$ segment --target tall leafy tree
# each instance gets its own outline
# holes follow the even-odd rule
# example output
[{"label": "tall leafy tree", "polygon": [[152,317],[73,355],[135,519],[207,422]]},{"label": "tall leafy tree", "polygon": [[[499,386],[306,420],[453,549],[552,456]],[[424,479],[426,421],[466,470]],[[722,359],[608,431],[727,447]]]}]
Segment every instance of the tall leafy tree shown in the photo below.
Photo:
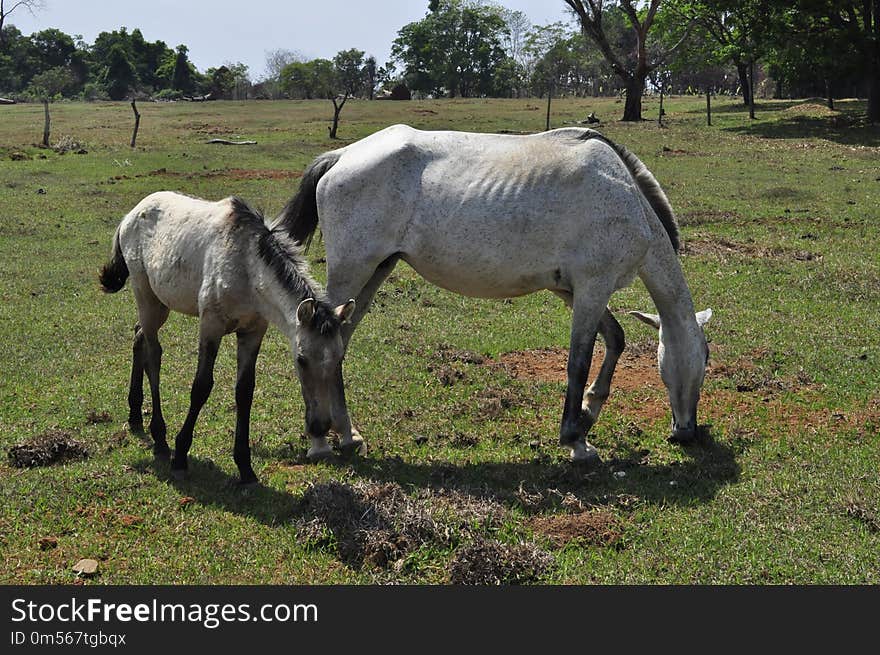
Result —
[{"label": "tall leafy tree", "polygon": [[[641,9],[637,0],[619,0],[618,4],[606,5],[605,0],[564,0],[578,18],[583,33],[596,44],[614,71],[624,82],[626,93],[623,121],[638,121],[642,119],[641,104],[647,78],[652,71],[659,66],[683,43],[684,39],[664,50],[649,48],[649,37],[662,0],[651,0]],[[615,48],[605,28],[605,20],[609,12],[622,11],[630,25],[635,41],[634,48]]]},{"label": "tall leafy tree", "polygon": [[192,92],[195,87],[194,75],[193,67],[188,58],[188,47],[182,44],[177,46],[173,73],[171,83],[173,89],[186,93]]},{"label": "tall leafy tree", "polygon": [[135,68],[130,61],[127,53],[122,45],[117,43],[112,46],[108,54],[106,66],[102,76],[102,81],[111,99],[120,100],[125,98],[137,83],[137,76]]},{"label": "tall leafy tree", "polygon": [[410,88],[429,94],[467,97],[493,94],[496,74],[507,65],[509,58],[502,45],[502,38],[507,32],[505,21],[497,8],[463,0],[432,0],[429,5],[429,12],[422,20],[403,26],[392,46],[392,55],[405,69],[404,77]]}]

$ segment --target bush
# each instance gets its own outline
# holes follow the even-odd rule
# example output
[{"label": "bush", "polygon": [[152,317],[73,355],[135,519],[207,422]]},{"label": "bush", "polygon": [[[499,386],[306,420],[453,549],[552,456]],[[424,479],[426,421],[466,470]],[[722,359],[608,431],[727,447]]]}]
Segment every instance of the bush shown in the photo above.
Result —
[{"label": "bush", "polygon": [[80,95],[80,98],[85,101],[94,101],[109,100],[109,96],[104,85],[96,82],[90,82],[85,85]]},{"label": "bush", "polygon": [[153,97],[154,100],[167,101],[180,100],[183,96],[182,92],[174,89],[163,89],[156,93]]}]

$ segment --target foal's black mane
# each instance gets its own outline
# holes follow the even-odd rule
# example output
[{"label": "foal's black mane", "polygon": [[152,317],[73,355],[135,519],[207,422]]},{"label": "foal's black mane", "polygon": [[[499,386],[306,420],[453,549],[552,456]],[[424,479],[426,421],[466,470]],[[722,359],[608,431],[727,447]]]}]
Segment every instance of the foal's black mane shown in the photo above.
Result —
[{"label": "foal's black mane", "polygon": [[315,298],[316,304],[311,326],[325,336],[334,334],[339,330],[341,323],[315,282],[308,275],[307,266],[300,247],[283,231],[269,229],[261,212],[253,208],[241,198],[234,196],[231,200],[235,225],[248,229],[257,240],[257,253],[263,263],[267,265],[283,288],[288,289],[301,301],[308,298]]}]

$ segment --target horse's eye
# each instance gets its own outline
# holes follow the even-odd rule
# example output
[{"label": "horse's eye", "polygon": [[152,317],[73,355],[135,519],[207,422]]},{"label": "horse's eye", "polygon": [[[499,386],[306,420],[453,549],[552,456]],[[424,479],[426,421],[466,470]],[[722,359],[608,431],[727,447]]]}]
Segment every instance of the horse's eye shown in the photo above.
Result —
[{"label": "horse's eye", "polygon": [[304,355],[298,355],[296,359],[296,360],[299,365],[299,366],[304,368],[307,366],[308,362]]}]

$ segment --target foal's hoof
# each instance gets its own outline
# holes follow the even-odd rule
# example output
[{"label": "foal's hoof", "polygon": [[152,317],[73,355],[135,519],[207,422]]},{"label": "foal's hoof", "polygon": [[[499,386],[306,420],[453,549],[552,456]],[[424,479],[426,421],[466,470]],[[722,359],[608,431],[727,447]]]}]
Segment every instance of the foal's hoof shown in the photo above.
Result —
[{"label": "foal's hoof", "polygon": [[569,445],[571,449],[570,456],[570,461],[574,464],[591,468],[599,465],[601,462],[597,449],[585,441],[577,441]]},{"label": "foal's hoof", "polygon": [[328,444],[319,447],[313,446],[308,449],[306,456],[307,461],[312,462],[316,462],[325,461],[333,457],[333,448]]},{"label": "foal's hoof", "polygon": [[171,468],[171,474],[172,478],[177,481],[185,481],[188,477],[188,469],[179,469]]},{"label": "foal's hoof", "polygon": [[254,489],[260,486],[259,480],[255,476],[253,479],[243,480],[245,479],[240,480],[237,484],[237,489],[244,491]]},{"label": "foal's hoof", "polygon": [[366,452],[366,445],[363,439],[360,435],[352,435],[352,439],[348,442],[340,442],[339,446],[340,456],[347,458],[356,455],[364,455]]}]

